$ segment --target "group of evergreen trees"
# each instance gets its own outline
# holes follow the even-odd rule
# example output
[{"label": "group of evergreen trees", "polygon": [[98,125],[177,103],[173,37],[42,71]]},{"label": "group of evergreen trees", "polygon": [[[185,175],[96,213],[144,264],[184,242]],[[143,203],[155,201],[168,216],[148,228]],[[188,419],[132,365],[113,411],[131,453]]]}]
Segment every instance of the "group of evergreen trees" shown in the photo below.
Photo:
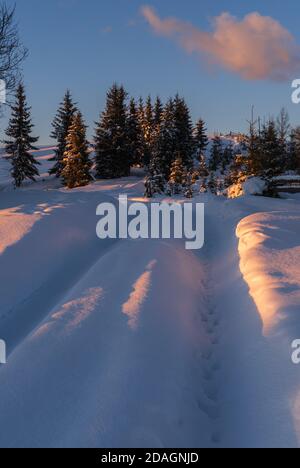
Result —
[{"label": "group of evergreen trees", "polygon": [[[162,193],[169,179],[173,162],[180,159],[185,170],[191,170],[193,166],[193,160],[196,140],[193,134],[193,127],[188,107],[183,99],[178,96],[169,100],[164,106],[158,97],[153,103],[149,96],[144,104],[141,98],[137,104],[132,98],[127,106],[127,94],[123,87],[114,86],[108,91],[106,109],[102,114],[96,128],[95,143],[95,151],[96,173],[98,178],[109,178],[120,177],[129,175],[131,166],[136,165],[146,168],[148,175],[145,183],[147,195],[151,196],[155,193]],[[199,135],[202,145],[199,151],[205,146],[207,140],[203,140],[204,135]],[[204,123],[202,130],[205,134]]]},{"label": "group of evergreen trees", "polygon": [[272,181],[275,177],[285,173],[296,173],[300,174],[300,127],[294,128],[290,126],[289,118],[287,113],[283,108],[277,119],[269,119],[263,123],[258,119],[257,121],[251,120],[250,125],[249,134],[242,137],[240,134],[240,144],[234,146],[232,141],[228,140],[226,145],[226,138],[222,140],[220,136],[216,135],[212,140],[211,148],[207,160],[206,172],[202,170],[202,185],[206,190],[207,188],[213,193],[223,193],[225,189],[234,184],[242,182],[251,177],[258,177],[264,180],[268,188],[266,193],[271,195],[274,193]]},{"label": "group of evergreen trees", "polygon": [[[128,100],[128,96],[123,86],[114,84],[107,93],[106,107],[96,124],[94,140],[94,161],[90,156],[92,152],[86,136],[86,126],[83,118],[69,91],[67,91],[53,121],[51,137],[56,140],[57,145],[50,174],[60,177],[64,185],[71,188],[87,185],[92,179],[92,167],[97,178],[106,179],[128,176],[133,165],[146,168],[145,195],[151,197],[156,194],[183,194],[187,197],[193,196],[193,186],[199,179],[202,191],[209,190],[214,193],[246,176],[259,176],[269,181],[275,176],[287,171],[296,171],[300,174],[300,128],[291,129],[287,113],[282,111],[277,121],[271,120],[261,125],[251,120],[249,135],[244,139],[237,152],[231,142],[224,146],[224,140],[217,134],[211,141],[209,155],[207,149],[209,141],[207,135],[204,121],[200,120],[193,126],[189,109],[184,99],[177,95],[163,104],[158,97],[153,103],[149,96],[145,103],[141,98],[138,103],[133,99]],[[7,153],[11,160],[12,172],[16,187],[20,186],[25,179],[35,180],[38,175],[38,162],[32,154],[38,139],[32,135],[32,127],[30,109],[26,102],[24,86],[19,84],[16,94],[16,100],[6,134],[8,138],[5,142]]]},{"label": "group of evergreen trees", "polygon": [[[189,110],[184,100],[177,95],[164,105],[158,97],[153,104],[150,96],[144,104],[142,98],[137,104],[133,98],[128,102],[128,96],[123,87],[114,84],[108,92],[106,106],[96,126],[94,139],[95,165],[95,177],[106,179],[128,176],[133,165],[144,167],[149,171],[146,186],[148,185],[148,194],[163,191],[169,180],[174,162],[179,161],[185,171],[192,171],[195,151],[201,156],[207,144],[204,122],[199,122],[195,136]],[[86,128],[82,116],[73,100],[69,91],[67,91],[52,124],[53,129],[50,136],[56,140],[57,145],[50,174],[60,177],[65,185],[70,188],[87,184],[92,179],[91,172],[92,163],[89,157],[89,146],[86,139]],[[38,173],[38,163],[30,152],[35,149],[36,138],[31,136],[32,127],[29,108],[26,103],[24,87],[21,83],[16,94],[16,103],[12,110],[12,116],[6,133],[10,140],[5,142],[13,167],[12,175],[18,188],[26,177],[34,180]]]},{"label": "group of evergreen trees", "polygon": [[249,135],[247,139],[247,154],[246,169],[247,175],[252,175],[261,177],[270,182],[273,177],[277,176],[285,172],[292,171],[300,173],[300,127],[291,128],[288,115],[284,109],[276,120],[270,119],[262,125],[258,122],[251,121]]},{"label": "group of evergreen trees", "polygon": [[[77,110],[76,106],[73,102],[69,91],[67,91],[64,100],[59,109],[53,123],[53,131],[51,135],[57,142],[57,146],[53,160],[55,164],[49,173],[61,177],[64,183],[68,188],[78,187],[88,184],[92,179],[90,172],[92,164],[89,158],[89,146],[86,137],[86,128],[81,113]],[[12,168],[11,172],[16,187],[20,187],[25,179],[29,179],[35,181],[39,174],[38,167],[39,163],[33,156],[32,151],[39,149],[33,145],[38,141],[38,138],[32,136],[33,125],[31,122],[30,107],[27,105],[25,91],[23,84],[19,84],[17,90],[15,103],[12,107],[12,113],[6,133],[8,139],[4,141],[6,148],[6,152],[11,162]]]}]

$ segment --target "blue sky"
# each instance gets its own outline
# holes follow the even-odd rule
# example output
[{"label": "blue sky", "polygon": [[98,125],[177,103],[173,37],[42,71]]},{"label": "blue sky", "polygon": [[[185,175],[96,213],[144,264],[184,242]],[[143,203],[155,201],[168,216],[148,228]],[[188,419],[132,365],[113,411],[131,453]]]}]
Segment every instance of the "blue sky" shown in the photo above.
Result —
[{"label": "blue sky", "polygon": [[[30,54],[23,66],[24,77],[36,127],[34,132],[40,136],[40,144],[49,144],[50,123],[66,88],[70,88],[84,115],[92,135],[93,125],[104,105],[106,90],[115,81],[124,84],[129,93],[136,97],[151,93],[154,97],[157,93],[164,99],[177,92],[185,96],[191,108],[194,120],[201,116],[206,120],[209,131],[245,130],[250,113],[251,105],[255,105],[256,113],[267,116],[276,114],[283,105],[288,109],[293,124],[300,124],[300,107],[291,103],[291,79],[280,83],[269,80],[247,80],[232,72],[217,68],[211,71],[200,57],[188,54],[173,41],[155,34],[140,13],[141,6],[146,4],[154,7],[161,18],[172,16],[182,21],[188,21],[198,28],[209,32],[211,19],[225,11],[242,19],[245,15],[255,11],[278,20],[295,38],[300,46],[300,31],[299,27],[300,5],[293,0],[280,1],[275,0],[253,1],[169,0],[158,1],[120,0],[9,0],[8,5],[16,3],[20,35]],[[298,75],[292,78],[300,78],[300,68]],[[1,124],[2,129],[5,124],[5,118]]]}]

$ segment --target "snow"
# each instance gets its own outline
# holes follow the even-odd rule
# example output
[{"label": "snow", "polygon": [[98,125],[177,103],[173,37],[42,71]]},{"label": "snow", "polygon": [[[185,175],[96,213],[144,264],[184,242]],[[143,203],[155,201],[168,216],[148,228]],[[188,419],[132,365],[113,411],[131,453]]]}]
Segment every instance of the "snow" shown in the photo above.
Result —
[{"label": "snow", "polygon": [[262,195],[267,186],[265,181],[258,177],[251,177],[246,180],[243,185],[243,191],[244,195]]},{"label": "snow", "polygon": [[[13,190],[9,181],[6,160],[0,166],[1,193],[0,199],[0,338],[6,340],[8,348],[8,363],[0,367],[0,447],[135,447],[300,447],[300,369],[291,363],[291,342],[300,337],[300,322],[297,315],[300,306],[299,247],[300,214],[298,194],[286,200],[247,196],[232,200],[201,193],[195,200],[206,204],[206,244],[201,251],[187,251],[183,240],[99,240],[96,235],[96,208],[99,203],[110,201],[116,204],[119,194],[126,194],[131,201],[143,200],[143,181],[140,173],[126,179],[96,182],[86,187],[70,191],[61,188],[57,180],[45,175],[35,184],[28,184],[20,190]],[[47,172],[49,148],[40,153],[43,174]]]},{"label": "snow", "polygon": [[300,175],[292,174],[287,174],[283,175],[277,176],[273,178],[273,181],[300,181]]},{"label": "snow", "polygon": [[243,196],[256,195],[262,195],[266,189],[267,185],[265,181],[258,177],[249,177],[251,178],[242,177],[240,181],[235,184],[231,185],[224,193],[231,199],[236,198]]},{"label": "snow", "polygon": [[292,342],[300,337],[300,271],[299,267],[300,257],[300,212],[298,205],[293,207],[287,212],[278,210],[270,212],[254,214],[242,220],[237,229],[237,234],[239,238],[239,249],[241,260],[241,270],[247,283],[260,315],[263,326],[263,334],[267,343],[272,347],[272,352],[279,357],[273,372],[277,372],[281,379],[277,384],[277,390],[281,390],[285,393],[276,401],[277,405],[285,405],[285,410],[290,413],[297,441],[294,445],[299,446],[300,442],[300,376],[297,366],[291,364],[290,358]]},{"label": "snow", "polygon": [[250,288],[250,292],[254,299],[262,318],[266,334],[286,334],[291,342],[296,329],[300,324],[300,320],[297,316],[297,312],[300,302],[300,247],[299,243],[300,235],[300,212],[298,211],[263,213],[256,214],[242,220],[237,229],[237,234],[240,240],[239,249],[241,260],[241,270]]}]

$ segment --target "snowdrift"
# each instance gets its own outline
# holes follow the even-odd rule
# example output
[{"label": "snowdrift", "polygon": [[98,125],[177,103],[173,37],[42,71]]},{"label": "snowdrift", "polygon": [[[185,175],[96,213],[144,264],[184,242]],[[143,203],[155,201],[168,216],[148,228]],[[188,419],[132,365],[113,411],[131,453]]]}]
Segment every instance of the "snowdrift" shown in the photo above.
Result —
[{"label": "snowdrift", "polygon": [[237,235],[239,239],[239,251],[241,259],[241,270],[250,288],[250,292],[256,303],[263,321],[265,333],[283,333],[291,337],[300,337],[300,240],[300,214],[298,210],[294,212],[276,212],[255,214],[242,220],[237,229]]}]

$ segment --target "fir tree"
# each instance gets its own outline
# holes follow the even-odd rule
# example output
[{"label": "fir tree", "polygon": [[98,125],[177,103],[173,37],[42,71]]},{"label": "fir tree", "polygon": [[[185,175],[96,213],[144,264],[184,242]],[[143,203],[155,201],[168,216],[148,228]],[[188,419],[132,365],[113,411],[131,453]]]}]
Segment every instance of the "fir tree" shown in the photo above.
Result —
[{"label": "fir tree", "polygon": [[86,137],[86,127],[83,121],[82,115],[79,111],[73,117],[66,140],[66,148],[63,160],[63,168],[61,173],[64,183],[64,185],[70,189],[87,185],[92,179],[90,172],[92,164],[89,158],[88,145]]},{"label": "fir tree", "polygon": [[141,129],[143,129],[143,125],[145,116],[144,107],[144,102],[142,97],[139,98],[138,107],[138,114],[139,126],[140,124]]},{"label": "fir tree", "polygon": [[162,121],[163,115],[163,105],[159,97],[157,97],[154,107],[153,114],[153,123],[156,130],[160,127]]},{"label": "fir tree", "polygon": [[66,142],[68,134],[72,121],[74,115],[77,111],[76,103],[74,105],[71,94],[69,90],[67,90],[63,100],[52,123],[53,130],[50,136],[57,141],[57,147],[55,151],[55,156],[49,161],[55,161],[55,165],[53,167],[49,172],[50,174],[54,174],[58,177],[60,177],[63,166],[63,162],[64,154],[66,150]]},{"label": "fir tree", "polygon": [[184,186],[184,195],[185,197],[190,199],[193,198],[194,193],[193,192],[193,175],[191,172],[187,172],[185,177]]},{"label": "fir tree", "polygon": [[281,174],[284,166],[283,157],[279,143],[278,135],[276,129],[275,122],[271,120],[266,124],[265,124],[262,131],[261,140],[262,164],[262,177],[269,181],[274,177]]},{"label": "fir tree", "polygon": [[157,127],[153,137],[152,151],[152,155],[150,163],[148,170],[148,175],[145,183],[146,191],[145,196],[151,197],[155,194],[160,194],[164,192],[165,186],[165,179],[162,166],[163,162],[162,156],[160,134],[160,129]]},{"label": "fir tree", "polygon": [[176,131],[174,119],[174,103],[171,98],[166,104],[164,108],[161,125],[158,131],[154,140],[155,150],[156,156],[160,161],[162,173],[165,179],[168,180],[170,173],[171,165],[174,161],[175,157],[175,137]]},{"label": "fir tree", "polygon": [[12,107],[12,113],[6,133],[7,138],[9,139],[4,141],[6,148],[6,152],[9,156],[12,167],[11,173],[16,187],[20,187],[23,181],[27,178],[35,182],[35,177],[39,175],[37,167],[40,163],[36,161],[30,151],[38,149],[34,145],[38,140],[38,138],[32,136],[32,131],[33,125],[31,122],[31,109],[27,104],[25,90],[23,84],[19,84],[16,93],[15,103]]},{"label": "fir tree", "polygon": [[211,148],[209,164],[209,170],[212,171],[216,172],[219,168],[221,164],[223,156],[223,152],[222,143],[220,136],[216,135],[215,136],[212,141],[213,141],[212,147]]},{"label": "fir tree", "polygon": [[291,131],[290,142],[289,144],[287,161],[286,165],[286,169],[289,171],[296,171],[299,175],[300,173],[300,127],[297,127]]},{"label": "fir tree", "polygon": [[205,126],[205,122],[202,119],[198,120],[198,121],[196,125],[194,137],[195,152],[195,156],[197,160],[201,163],[202,162],[204,157],[205,157],[205,152],[208,145],[208,143],[207,130]]},{"label": "fir tree", "polygon": [[172,195],[176,195],[182,193],[183,186],[185,178],[184,175],[184,168],[182,160],[179,156],[171,165],[171,170],[168,185],[169,183],[170,190]]},{"label": "fir tree", "polygon": [[193,135],[193,127],[192,123],[189,109],[184,99],[179,97],[177,94],[174,101],[174,122],[175,128],[174,151],[180,155],[183,164],[188,170],[192,169],[193,165],[194,142]]},{"label": "fir tree", "polygon": [[209,174],[208,168],[207,166],[206,159],[204,155],[202,155],[200,159],[200,165],[199,163],[198,173],[200,178],[207,177]]},{"label": "fir tree", "polygon": [[95,155],[97,177],[106,179],[123,177],[130,175],[130,165],[131,161],[127,135],[127,116],[126,99],[127,95],[123,87],[114,84],[107,94],[107,102],[105,111],[102,114],[99,122],[96,127],[95,138]]},{"label": "fir tree", "polygon": [[130,155],[132,165],[143,165],[142,133],[139,121],[138,111],[136,105],[135,100],[132,98],[130,102],[129,109],[129,113],[127,123],[127,128],[128,148]]},{"label": "fir tree", "polygon": [[151,97],[150,95],[147,99],[145,106],[141,115],[142,117],[141,126],[143,134],[143,160],[145,167],[149,167],[152,155],[153,132],[154,128],[154,119],[152,103]]},{"label": "fir tree", "polygon": [[239,181],[247,176],[245,175],[249,175],[247,171],[247,165],[248,163],[246,158],[241,154],[236,154],[230,166],[230,171],[226,174],[225,181],[225,186],[228,187],[234,184],[241,182]]},{"label": "fir tree", "polygon": [[164,192],[165,188],[165,181],[163,176],[159,168],[158,160],[157,162],[155,158],[155,156],[151,161],[149,171],[149,173],[145,180],[145,195],[147,198],[151,198],[156,194],[161,194]]}]

